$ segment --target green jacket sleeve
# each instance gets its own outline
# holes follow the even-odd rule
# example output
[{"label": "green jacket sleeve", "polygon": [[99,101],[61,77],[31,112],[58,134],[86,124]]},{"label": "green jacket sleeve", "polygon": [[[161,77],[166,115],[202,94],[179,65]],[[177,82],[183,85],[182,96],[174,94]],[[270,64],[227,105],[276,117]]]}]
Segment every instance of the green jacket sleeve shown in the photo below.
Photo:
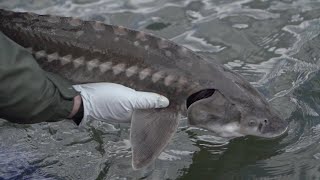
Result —
[{"label": "green jacket sleeve", "polygon": [[73,98],[78,94],[72,87],[68,81],[57,75],[43,71],[29,52],[8,38],[0,31],[0,117],[12,122],[28,124],[49,121],[57,121],[67,117],[71,112],[73,105]]}]

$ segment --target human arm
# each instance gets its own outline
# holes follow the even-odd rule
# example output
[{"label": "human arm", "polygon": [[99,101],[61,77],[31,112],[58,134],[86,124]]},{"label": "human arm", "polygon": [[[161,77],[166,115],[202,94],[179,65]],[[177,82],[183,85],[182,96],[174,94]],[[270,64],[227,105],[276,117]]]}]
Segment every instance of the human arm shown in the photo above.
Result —
[{"label": "human arm", "polygon": [[79,94],[78,92],[74,90],[69,82],[55,74],[43,71],[29,52],[8,38],[0,32],[0,111],[0,117],[13,122],[27,124],[48,121],[57,121],[69,115],[73,106],[73,98]]}]

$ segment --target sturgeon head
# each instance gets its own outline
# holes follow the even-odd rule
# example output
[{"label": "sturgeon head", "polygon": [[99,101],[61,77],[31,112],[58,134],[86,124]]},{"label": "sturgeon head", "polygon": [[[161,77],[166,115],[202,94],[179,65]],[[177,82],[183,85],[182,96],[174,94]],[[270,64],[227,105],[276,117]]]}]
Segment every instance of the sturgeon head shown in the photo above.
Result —
[{"label": "sturgeon head", "polygon": [[130,137],[132,148],[132,164],[134,169],[143,168],[155,160],[167,145],[175,132],[181,115],[187,115],[191,125],[208,129],[222,136],[236,136],[251,135],[263,137],[275,137],[284,133],[287,127],[287,123],[279,117],[266,101],[263,96],[238,74],[211,60],[207,60],[186,48],[164,39],[156,37],[150,34],[129,29],[93,21],[84,21],[74,18],[32,14],[34,13],[22,13],[0,10],[0,30],[10,38],[33,53],[34,57],[43,69],[60,75],[74,83],[107,82],[122,84],[137,90],[155,92],[167,96],[171,104],[166,108],[161,109],[135,110],[132,117]]},{"label": "sturgeon head", "polygon": [[[241,81],[243,86],[238,85],[235,94],[231,98],[220,92],[220,90],[213,90],[207,89],[198,92],[189,97],[190,104],[188,110],[188,114],[189,124],[209,130],[222,137],[227,137],[229,138],[249,135],[266,138],[276,138],[286,133],[288,127],[288,123],[280,118],[278,114],[265,100],[257,91],[246,83],[243,84],[244,80],[237,79],[240,77],[235,77],[235,83],[239,83],[236,81]],[[235,96],[239,96],[234,100]]]}]

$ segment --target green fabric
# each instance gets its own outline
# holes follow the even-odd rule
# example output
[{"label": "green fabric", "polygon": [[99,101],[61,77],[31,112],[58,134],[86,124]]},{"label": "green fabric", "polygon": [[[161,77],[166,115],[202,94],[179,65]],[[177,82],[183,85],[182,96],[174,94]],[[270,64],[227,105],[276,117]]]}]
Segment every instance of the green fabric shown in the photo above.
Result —
[{"label": "green fabric", "polygon": [[12,122],[29,124],[30,123],[35,123],[47,121],[57,121],[67,117],[71,112],[73,105],[73,99],[78,93],[74,90],[69,82],[56,74],[48,73],[41,69],[31,54],[23,48],[8,38],[2,33],[0,31],[0,117]]}]

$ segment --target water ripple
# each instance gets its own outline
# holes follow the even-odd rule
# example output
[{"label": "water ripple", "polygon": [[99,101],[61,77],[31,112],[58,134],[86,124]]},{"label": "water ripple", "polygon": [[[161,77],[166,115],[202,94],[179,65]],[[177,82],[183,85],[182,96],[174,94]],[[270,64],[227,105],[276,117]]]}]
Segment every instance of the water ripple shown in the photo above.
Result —
[{"label": "water ripple", "polygon": [[[0,179],[28,178],[33,179],[135,179],[139,178],[150,179],[210,179],[214,177],[218,179],[282,179],[316,179],[320,177],[319,154],[320,131],[319,120],[320,106],[319,81],[320,55],[319,51],[320,37],[320,16],[318,12],[320,2],[311,0],[276,1],[230,0],[215,1],[211,0],[122,0],[35,0],[31,3],[20,0],[0,1],[0,7],[22,11],[30,11],[42,14],[53,14],[63,16],[71,16],[102,21],[108,23],[118,24],[147,31],[168,38],[213,60],[221,62],[230,68],[242,74],[267,97],[285,119],[289,121],[290,128],[287,136],[276,140],[265,141],[247,137],[231,140],[217,137],[205,130],[187,127],[186,119],[182,119],[177,133],[155,164],[142,171],[132,171],[131,166],[131,152],[129,140],[129,125],[110,124],[101,122],[91,122],[88,128],[78,128],[70,122],[46,123],[31,125],[16,125],[0,120]],[[153,24],[162,25],[161,29]]]}]

